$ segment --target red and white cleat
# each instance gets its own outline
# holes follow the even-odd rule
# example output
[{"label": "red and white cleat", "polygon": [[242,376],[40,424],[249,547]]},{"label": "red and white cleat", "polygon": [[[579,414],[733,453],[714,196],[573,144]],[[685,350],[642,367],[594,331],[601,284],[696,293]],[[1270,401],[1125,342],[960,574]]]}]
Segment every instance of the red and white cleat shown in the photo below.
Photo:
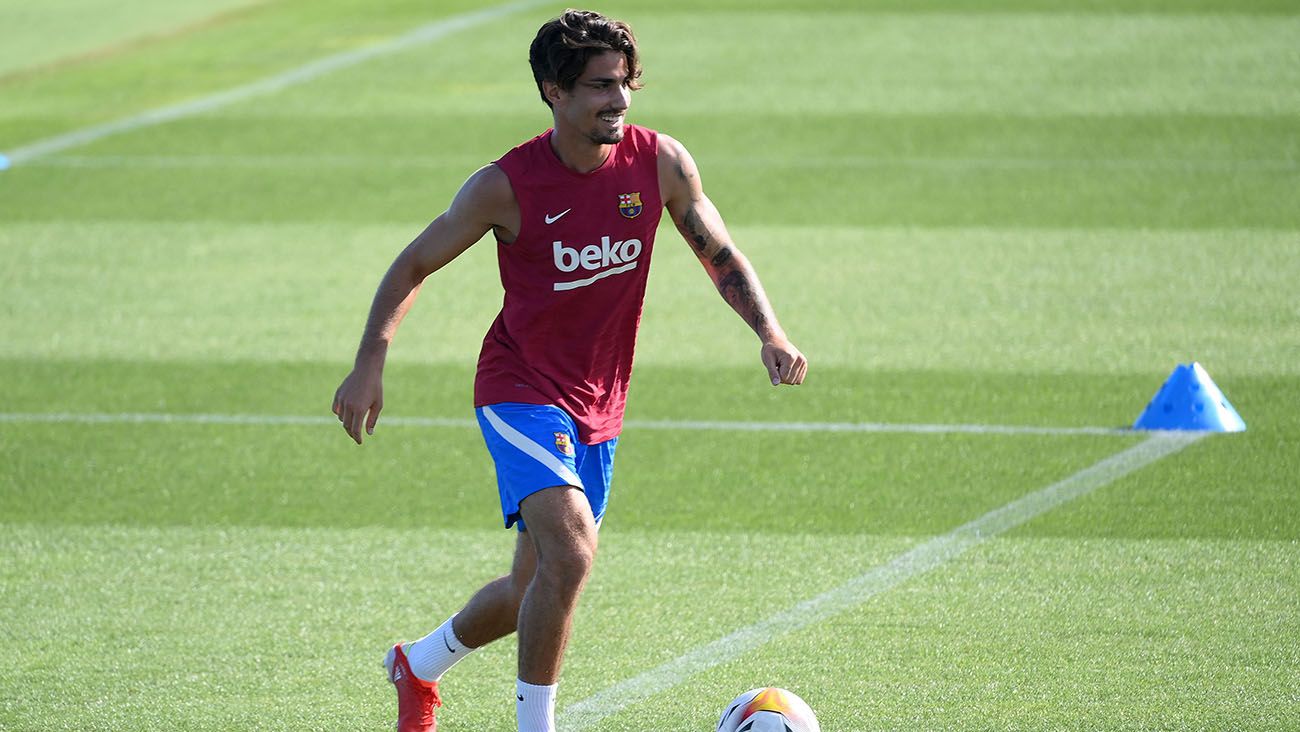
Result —
[{"label": "red and white cleat", "polygon": [[437,682],[431,682],[420,679],[412,672],[408,661],[400,643],[389,650],[385,658],[384,665],[388,672],[389,679],[395,686],[398,698],[398,718],[396,726],[397,732],[434,732],[436,728],[436,711],[441,705]]}]

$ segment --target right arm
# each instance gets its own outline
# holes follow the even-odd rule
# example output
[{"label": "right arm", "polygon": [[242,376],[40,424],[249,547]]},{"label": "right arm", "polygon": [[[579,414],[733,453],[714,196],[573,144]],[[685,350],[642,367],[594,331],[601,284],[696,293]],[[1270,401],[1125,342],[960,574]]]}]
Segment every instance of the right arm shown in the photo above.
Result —
[{"label": "right arm", "polygon": [[508,241],[518,229],[518,206],[506,176],[498,167],[490,165],[479,170],[466,181],[447,210],[426,227],[395,259],[377,288],[352,370],[335,392],[332,409],[356,444],[362,444],[362,423],[371,435],[382,407],[382,372],[388,348],[400,323],[413,304],[425,278],[450,262],[494,228]]}]

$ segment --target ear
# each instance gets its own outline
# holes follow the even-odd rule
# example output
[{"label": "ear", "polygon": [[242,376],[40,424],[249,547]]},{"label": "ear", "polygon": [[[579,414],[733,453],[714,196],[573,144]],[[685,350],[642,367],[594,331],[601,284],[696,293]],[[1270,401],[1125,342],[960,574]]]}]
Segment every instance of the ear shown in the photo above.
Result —
[{"label": "ear", "polygon": [[562,90],[556,82],[547,80],[542,80],[542,89],[545,96],[553,105],[561,100]]}]

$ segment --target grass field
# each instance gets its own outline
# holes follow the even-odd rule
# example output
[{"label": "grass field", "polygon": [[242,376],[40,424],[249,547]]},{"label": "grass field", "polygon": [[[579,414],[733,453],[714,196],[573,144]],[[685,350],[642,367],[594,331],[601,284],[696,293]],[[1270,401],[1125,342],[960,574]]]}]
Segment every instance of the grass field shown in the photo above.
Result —
[{"label": "grass field", "polygon": [[[709,192],[759,271],[786,329],[812,361],[808,383],[796,390],[767,387],[752,334],[724,305],[670,225],[660,231],[613,498],[596,573],[581,606],[558,703],[564,730],[708,730],[729,698],[755,685],[784,685],[809,700],[827,730],[1300,730],[1300,6],[1284,0],[924,0],[663,2],[600,5],[638,30],[647,71],[629,120],[667,131],[693,150]],[[465,0],[138,3],[111,15],[94,3],[0,4],[0,152],[14,159],[0,180],[0,730],[383,730],[396,708],[379,662],[389,644],[425,633],[506,566],[514,536],[500,529],[491,466],[469,412],[474,361],[501,298],[491,243],[481,243],[428,282],[389,357],[384,419],[360,449],[327,417],[383,269],[476,168],[550,125],[525,63],[532,33],[564,5],[535,2],[509,11]],[[1250,425],[1247,433],[1210,436],[1124,470],[1106,467],[1162,439],[1113,429],[1130,425],[1174,365],[1199,360]],[[445,678],[441,730],[514,730],[512,642],[477,653]],[[1101,474],[1080,496],[1031,514],[923,571],[905,560],[962,535],[957,528],[1052,485],[1077,486]],[[473,25],[223,104],[216,96],[485,8]],[[35,144],[188,102],[201,111],[32,155]],[[828,598],[900,566],[901,575],[837,605]],[[740,429],[739,423],[805,423],[805,431]]]}]

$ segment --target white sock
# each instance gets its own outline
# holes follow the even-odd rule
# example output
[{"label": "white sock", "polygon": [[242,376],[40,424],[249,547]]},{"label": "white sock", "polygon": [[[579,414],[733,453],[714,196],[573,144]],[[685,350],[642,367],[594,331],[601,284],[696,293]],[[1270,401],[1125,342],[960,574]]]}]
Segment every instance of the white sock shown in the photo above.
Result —
[{"label": "white sock", "polygon": [[425,637],[411,643],[405,651],[413,673],[419,678],[428,681],[438,681],[445,672],[476,649],[465,646],[457,637],[452,628],[454,615]]},{"label": "white sock", "polygon": [[516,691],[516,705],[519,732],[555,732],[556,684],[541,686],[529,684],[521,680],[517,680]]}]

